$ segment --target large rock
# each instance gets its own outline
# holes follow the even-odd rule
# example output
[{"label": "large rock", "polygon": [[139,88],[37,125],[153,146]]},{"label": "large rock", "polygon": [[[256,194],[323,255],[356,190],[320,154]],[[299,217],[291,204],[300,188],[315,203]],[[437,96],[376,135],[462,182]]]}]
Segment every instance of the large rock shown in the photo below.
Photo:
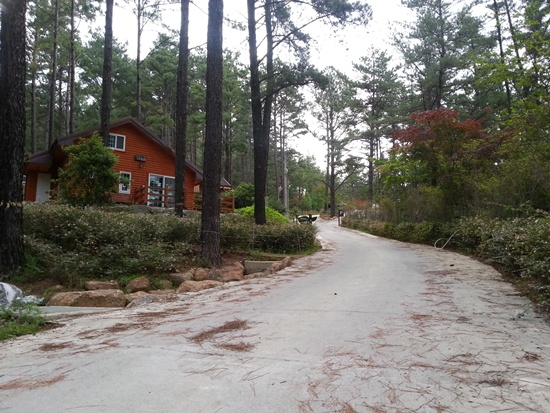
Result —
[{"label": "large rock", "polygon": [[23,294],[22,290],[15,286],[11,284],[0,282],[0,307],[8,307],[13,304],[14,301],[23,299]]},{"label": "large rock", "polygon": [[48,302],[48,306],[60,306],[83,307],[125,307],[126,303],[126,298],[124,294],[121,290],[96,290],[92,291],[68,292],[55,293]]},{"label": "large rock", "polygon": [[244,268],[241,263],[237,263],[240,265],[231,265],[233,266],[223,268],[222,273],[222,281],[225,282],[241,281],[244,280]]},{"label": "large rock", "polygon": [[180,273],[176,273],[170,274],[166,277],[175,285],[179,285],[184,282],[187,281],[192,280],[194,275],[192,271],[186,271],[188,272]]},{"label": "large rock", "polygon": [[220,269],[215,268],[208,270],[208,272],[207,279],[212,280],[218,281],[222,281],[222,273]]},{"label": "large rock", "polygon": [[285,268],[292,265],[292,258],[289,256],[287,256],[281,261],[283,266],[283,268]]},{"label": "large rock", "polygon": [[120,287],[117,281],[113,280],[105,281],[95,280],[91,280],[93,281],[85,281],[84,286],[85,290],[91,291],[96,290],[116,290],[120,289]]},{"label": "large rock", "polygon": [[244,263],[245,274],[251,274],[263,272],[267,270],[268,271],[270,270],[272,266],[276,261],[259,261],[245,260]]},{"label": "large rock", "polygon": [[176,293],[176,291],[177,290],[169,288],[171,289],[167,289],[151,290],[148,293],[148,294],[153,295],[172,295]]},{"label": "large rock", "polygon": [[193,280],[196,281],[203,281],[208,279],[208,272],[206,269],[202,268],[198,268],[194,270],[193,276]]},{"label": "large rock", "polygon": [[151,288],[151,284],[149,280],[145,277],[137,277],[128,282],[126,289],[129,293],[135,293],[133,292],[143,291],[147,292]]},{"label": "large rock", "polygon": [[31,296],[24,296],[23,291],[14,285],[8,283],[0,282],[0,307],[8,307],[12,306],[16,302],[20,302],[24,304],[44,305],[44,299],[42,298],[30,295]]},{"label": "large rock", "polygon": [[[173,285],[171,281],[166,279],[159,279],[156,284],[156,287],[161,290],[168,290],[173,289]],[[182,283],[178,283],[177,285],[181,284]]]},{"label": "large rock", "polygon": [[269,270],[270,273],[274,273],[279,271],[284,268],[282,262],[283,261],[275,261],[271,266]]},{"label": "large rock", "polygon": [[181,293],[192,292],[197,292],[203,290],[217,287],[224,284],[222,282],[211,280],[205,280],[203,281],[186,281],[180,285],[176,291],[179,295]]},{"label": "large rock", "polygon": [[149,293],[143,291],[139,291],[137,292],[125,294],[126,302],[128,304],[136,300],[150,295]]}]

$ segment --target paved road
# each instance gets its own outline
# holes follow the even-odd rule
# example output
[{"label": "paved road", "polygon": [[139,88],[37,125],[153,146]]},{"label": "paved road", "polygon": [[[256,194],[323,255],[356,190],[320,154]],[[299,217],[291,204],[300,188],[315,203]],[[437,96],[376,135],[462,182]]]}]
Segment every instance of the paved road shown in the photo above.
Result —
[{"label": "paved road", "polygon": [[199,294],[185,295],[173,302],[65,319],[61,328],[2,344],[0,351],[0,412],[34,413],[87,412],[180,412],[184,413],[329,412],[550,412],[550,327],[534,315],[526,301],[492,269],[458,254],[385,240],[342,229],[333,221],[319,223],[324,246],[323,251],[301,260],[269,279],[258,279]]}]

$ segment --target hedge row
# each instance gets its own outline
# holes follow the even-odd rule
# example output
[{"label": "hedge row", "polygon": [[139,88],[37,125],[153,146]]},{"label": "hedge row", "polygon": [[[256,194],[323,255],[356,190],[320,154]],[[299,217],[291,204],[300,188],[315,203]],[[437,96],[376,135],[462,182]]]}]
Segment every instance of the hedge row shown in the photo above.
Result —
[{"label": "hedge row", "polygon": [[397,224],[372,221],[350,217],[343,221],[346,226],[380,236],[410,242],[431,244],[456,250],[490,260],[504,272],[536,290],[540,301],[544,304],[550,305],[550,215],[540,214],[535,216],[505,220],[476,217],[464,218],[452,223],[439,223],[425,222],[416,224],[408,223]]},{"label": "hedge row", "polygon": [[[127,209],[118,210],[82,209],[52,204],[26,205],[24,209],[24,225],[26,265],[23,271],[28,278],[66,274],[77,276],[112,277],[129,274],[170,272],[189,262],[190,258],[197,257],[200,246],[200,215],[194,214],[180,219],[169,213],[137,213]],[[233,214],[224,216],[221,222],[221,246],[224,251],[248,252],[254,250],[277,253],[294,253],[309,249],[315,245],[315,227],[289,224],[279,224],[256,226],[251,219]]]}]

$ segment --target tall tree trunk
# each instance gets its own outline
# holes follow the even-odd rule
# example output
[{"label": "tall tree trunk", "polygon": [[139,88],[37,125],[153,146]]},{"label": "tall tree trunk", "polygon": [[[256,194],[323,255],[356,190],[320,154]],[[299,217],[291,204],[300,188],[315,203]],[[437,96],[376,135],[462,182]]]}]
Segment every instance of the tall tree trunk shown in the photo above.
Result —
[{"label": "tall tree trunk", "polygon": [[204,174],[203,189],[203,199],[201,225],[202,257],[208,266],[221,267],[220,232],[220,191],[221,169],[222,140],[223,84],[223,43],[222,39],[223,17],[223,0],[209,0],[209,11],[207,44],[206,99],[206,130],[203,169]]},{"label": "tall tree trunk", "polygon": [[335,163],[334,154],[331,159],[330,174],[330,217],[334,217],[336,214],[336,193],[337,189],[336,184],[336,176]]},{"label": "tall tree trunk", "polygon": [[109,125],[111,122],[111,96],[113,85],[112,77],[113,65],[113,4],[114,0],[106,0],[105,4],[106,8],[105,17],[105,45],[103,49],[103,75],[102,82],[101,105],[101,128],[100,133],[105,145],[109,145]]},{"label": "tall tree trunk", "polygon": [[175,148],[176,152],[175,173],[175,211],[176,215],[181,217],[185,208],[185,172],[186,150],[188,90],[189,42],[189,8],[190,0],[181,0],[181,13],[178,68],[177,76],[176,107],[176,127]]},{"label": "tall tree trunk", "polygon": [[26,1],[6,0],[0,0],[0,97],[0,145],[1,149],[0,154],[0,268],[2,272],[11,272],[20,266],[23,258],[22,207],[23,198],[22,187],[23,165],[26,121],[25,110],[26,38]]},{"label": "tall tree trunk", "polygon": [[264,13],[266,32],[266,76],[267,81],[263,105],[260,89],[259,64],[257,50],[255,7],[255,0],[248,0],[249,51],[250,55],[250,78],[254,149],[254,182],[255,192],[254,196],[255,212],[255,224],[262,225],[266,223],[266,208],[267,175],[269,152],[269,144],[273,98],[274,79],[273,52],[272,1],[266,1],[264,7]]},{"label": "tall tree trunk", "polygon": [[52,63],[50,76],[49,93],[48,125],[47,147],[54,142],[54,124],[56,92],[56,84],[58,53],[58,44],[59,22],[59,0],[55,0],[54,7],[54,17],[53,28],[54,32],[52,56]]},{"label": "tall tree trunk", "polygon": [[58,126],[56,132],[56,137],[63,134],[66,134],[66,128],[63,126],[66,124],[64,114],[65,103],[63,97],[62,67],[59,67],[57,79],[58,83],[57,91],[58,91],[57,97],[58,101],[57,124]]},{"label": "tall tree trunk", "polygon": [[233,152],[232,149],[232,129],[228,121],[225,128],[224,151],[224,171],[223,175],[226,180],[230,183],[233,181],[232,176]]},{"label": "tall tree trunk", "polygon": [[[37,136],[36,129],[37,125],[36,102],[36,93],[37,61],[36,44],[32,47],[31,60],[31,67],[30,71],[31,81],[31,90],[30,94],[31,100],[30,105],[29,105],[31,114],[30,115],[31,120],[30,125],[31,152],[36,154],[37,150]],[[34,37],[36,43],[37,34],[35,29],[33,39]]]},{"label": "tall tree trunk", "polygon": [[[497,31],[497,40],[499,47],[500,61],[502,66],[505,66],[506,62],[505,60],[504,43],[502,35],[502,29],[500,19],[500,8],[499,4],[497,0],[493,0],[493,6],[495,19],[495,23]],[[506,91],[507,101],[506,107],[509,114],[511,114],[511,91],[509,81],[507,77],[504,82]]]},{"label": "tall tree trunk", "polygon": [[136,103],[136,117],[140,122],[142,117],[141,102],[141,38],[143,30],[142,24],[144,5],[142,5],[141,0],[139,0],[137,7],[137,46],[136,69],[136,97],[135,95]]},{"label": "tall tree trunk", "polygon": [[274,194],[276,199],[281,201],[281,196],[280,189],[282,187],[279,181],[279,164],[278,160],[279,156],[279,139],[280,137],[278,131],[277,118],[277,114],[273,118],[273,133],[274,137],[273,142],[273,160],[274,182]]},{"label": "tall tree trunk", "polygon": [[374,164],[373,160],[375,156],[375,147],[376,137],[369,137],[369,148],[368,171],[368,193],[367,197],[370,202],[374,199]]},{"label": "tall tree trunk", "polygon": [[75,67],[76,63],[75,58],[75,38],[76,34],[75,21],[75,4],[76,0],[71,0],[71,23],[70,21],[71,28],[70,35],[69,68],[69,80],[68,103],[68,133],[71,134],[74,132],[74,122],[75,100]]},{"label": "tall tree trunk", "polygon": [[267,155],[268,150],[263,141],[262,107],[259,66],[256,30],[256,25],[255,0],[247,0],[248,8],[248,20],[250,67],[250,80],[252,127],[254,158],[254,185],[255,191],[254,195],[255,215],[255,220],[256,224],[266,224],[265,207],[266,179],[267,163]]},{"label": "tall tree trunk", "polygon": [[326,139],[327,150],[326,154],[325,177],[324,200],[323,212],[327,213],[329,209],[330,199],[329,200],[330,186],[330,173],[331,155],[332,151],[331,147],[330,130],[330,125],[329,121],[331,115],[327,114],[325,127]]},{"label": "tall tree trunk", "polygon": [[101,114],[101,125],[100,134],[105,145],[108,145],[109,139],[109,131],[111,104],[112,84],[112,65],[113,31],[113,6],[114,0],[106,0],[105,38],[104,39],[104,55],[102,81]]},{"label": "tall tree trunk", "polygon": [[439,39],[440,55],[439,57],[438,55],[439,61],[438,78],[438,82],[435,100],[435,107],[431,107],[430,109],[438,109],[442,104],[444,89],[446,82],[446,71],[447,71],[445,59],[447,53],[446,50],[445,25],[445,21],[442,1],[440,0],[438,2]]}]

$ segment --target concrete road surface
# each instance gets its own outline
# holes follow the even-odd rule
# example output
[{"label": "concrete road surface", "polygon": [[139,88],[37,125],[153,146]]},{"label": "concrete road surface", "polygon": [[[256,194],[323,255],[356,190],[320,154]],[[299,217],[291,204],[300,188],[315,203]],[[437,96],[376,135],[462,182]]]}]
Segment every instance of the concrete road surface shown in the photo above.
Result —
[{"label": "concrete road surface", "polygon": [[550,412],[550,326],[536,317],[527,301],[489,267],[454,253],[380,239],[337,227],[336,221],[318,222],[324,249],[269,278],[235,283],[216,290],[180,296],[172,302],[63,319],[61,328],[0,344],[0,412],[33,413],[176,412],[180,413],[389,412]]}]

